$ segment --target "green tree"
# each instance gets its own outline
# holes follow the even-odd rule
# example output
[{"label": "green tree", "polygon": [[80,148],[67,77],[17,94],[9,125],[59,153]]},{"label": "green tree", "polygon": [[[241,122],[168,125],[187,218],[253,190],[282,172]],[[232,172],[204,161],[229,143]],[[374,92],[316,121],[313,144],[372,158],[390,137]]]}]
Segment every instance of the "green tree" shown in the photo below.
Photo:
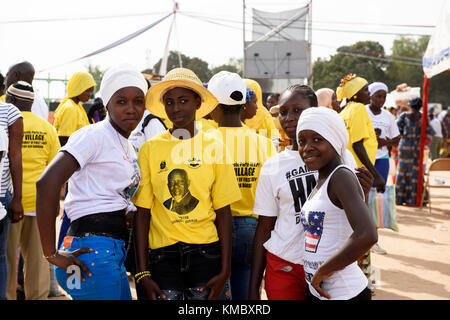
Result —
[{"label": "green tree", "polygon": [[[407,83],[409,86],[416,87],[423,85],[423,70],[421,62],[401,60],[394,58],[386,70],[387,79],[387,83],[390,88],[395,89],[396,85],[403,83]],[[417,40],[410,37],[402,37],[393,41],[392,54],[394,56],[421,59],[426,49],[428,41],[428,38],[422,37]]]},{"label": "green tree", "polygon": [[106,70],[101,69],[100,66],[96,65],[95,66],[93,65],[89,62],[87,66],[86,66],[88,74],[89,72],[93,77],[96,83],[96,90],[97,92],[100,87],[100,84],[104,74]]},{"label": "green tree", "polygon": [[223,64],[218,66],[211,69],[211,72],[213,75],[219,72],[224,70],[227,71],[237,73],[242,77],[243,73],[243,59],[241,58],[238,59],[234,58],[230,58],[227,64]]},{"label": "green tree", "polygon": [[328,59],[319,59],[314,62],[313,67],[313,86],[315,90],[326,87],[334,89],[338,86],[341,78],[347,74],[354,73],[364,78],[369,82],[380,81],[384,82],[387,79],[384,71],[388,66],[388,62],[384,58],[384,48],[380,43],[372,41],[361,41],[349,46],[343,46],[337,49],[337,53]]},{"label": "green tree", "polygon": [[[183,68],[191,69],[200,79],[200,80],[205,82],[209,80],[212,75],[208,67],[208,63],[196,57],[191,58],[183,54],[180,54]],[[171,50],[168,57],[167,66],[167,72],[175,68],[180,67],[178,53]],[[162,58],[154,65],[153,69],[155,73],[158,73],[162,62]]]},{"label": "green tree", "polygon": [[[415,87],[423,87],[424,76],[423,69],[421,62],[416,62],[415,64],[407,63],[402,63],[394,58],[386,70],[387,80],[387,85],[394,90],[397,84],[406,83],[410,86]],[[416,58],[421,60],[426,50],[428,44],[429,38],[425,37],[414,38],[410,37],[402,37],[393,41],[392,55],[411,58]],[[450,72],[444,72],[431,78],[429,86],[429,96],[428,101],[446,105],[450,104]]]}]

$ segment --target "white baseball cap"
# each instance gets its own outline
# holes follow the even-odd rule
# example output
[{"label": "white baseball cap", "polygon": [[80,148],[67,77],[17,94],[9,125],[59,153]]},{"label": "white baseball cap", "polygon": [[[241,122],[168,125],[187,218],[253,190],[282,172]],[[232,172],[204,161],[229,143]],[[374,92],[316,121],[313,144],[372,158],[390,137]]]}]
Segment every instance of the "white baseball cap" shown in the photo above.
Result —
[{"label": "white baseball cap", "polygon": [[241,77],[236,73],[225,71],[221,71],[212,77],[208,83],[208,89],[216,98],[220,104],[227,105],[241,105],[246,103],[246,93],[247,87],[245,83]]},{"label": "white baseball cap", "polygon": [[278,113],[280,108],[279,105],[275,105],[271,107],[269,111],[272,115]]}]

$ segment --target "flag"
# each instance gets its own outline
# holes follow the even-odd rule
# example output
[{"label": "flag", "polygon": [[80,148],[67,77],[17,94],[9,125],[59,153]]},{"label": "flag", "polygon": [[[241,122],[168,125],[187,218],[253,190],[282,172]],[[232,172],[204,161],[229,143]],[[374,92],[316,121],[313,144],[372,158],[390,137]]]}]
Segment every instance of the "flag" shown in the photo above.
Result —
[{"label": "flag", "polygon": [[443,7],[440,13],[440,17],[434,32],[430,39],[425,53],[423,57],[423,69],[425,74],[429,79],[440,73],[450,69],[450,1],[443,1]]},{"label": "flag", "polygon": [[325,213],[323,212],[310,211],[306,216],[302,210],[301,215],[301,220],[304,227],[305,235],[305,249],[307,252],[311,252],[315,253],[317,250],[323,231],[323,224]]}]

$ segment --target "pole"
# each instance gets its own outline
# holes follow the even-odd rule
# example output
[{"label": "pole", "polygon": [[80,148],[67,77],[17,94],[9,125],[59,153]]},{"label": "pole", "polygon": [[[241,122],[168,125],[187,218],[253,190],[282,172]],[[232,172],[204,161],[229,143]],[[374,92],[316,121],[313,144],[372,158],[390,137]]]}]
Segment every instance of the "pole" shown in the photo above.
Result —
[{"label": "pole", "polygon": [[242,0],[242,43],[243,55],[244,55],[242,58],[242,77],[245,78],[245,0]]},{"label": "pole", "polygon": [[243,62],[242,67],[243,65],[242,75],[244,79],[245,77],[245,34],[246,30],[245,25],[245,10],[246,6],[245,4],[245,0],[243,0]]},{"label": "pole", "polygon": [[426,132],[428,120],[428,88],[430,79],[424,74],[423,95],[422,113],[421,126],[420,140],[419,161],[419,167],[417,181],[417,187],[416,206],[421,206],[422,195],[423,189],[423,180],[424,172],[423,163],[425,142],[426,136]]},{"label": "pole", "polygon": [[308,13],[308,44],[309,48],[308,49],[309,55],[308,74],[308,85],[312,87],[312,0],[310,0],[309,4]]}]

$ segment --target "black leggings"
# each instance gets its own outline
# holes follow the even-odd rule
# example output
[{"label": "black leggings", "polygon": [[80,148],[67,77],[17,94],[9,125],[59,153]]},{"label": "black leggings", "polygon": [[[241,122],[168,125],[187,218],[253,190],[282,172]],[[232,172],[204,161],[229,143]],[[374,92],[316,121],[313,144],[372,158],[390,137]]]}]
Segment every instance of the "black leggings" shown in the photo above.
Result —
[{"label": "black leggings", "polygon": [[[356,296],[348,300],[351,301],[365,301],[372,300],[372,296],[371,291],[367,286],[363,291]],[[308,294],[306,300],[311,301],[323,301],[311,294],[310,290],[308,290]]]}]

